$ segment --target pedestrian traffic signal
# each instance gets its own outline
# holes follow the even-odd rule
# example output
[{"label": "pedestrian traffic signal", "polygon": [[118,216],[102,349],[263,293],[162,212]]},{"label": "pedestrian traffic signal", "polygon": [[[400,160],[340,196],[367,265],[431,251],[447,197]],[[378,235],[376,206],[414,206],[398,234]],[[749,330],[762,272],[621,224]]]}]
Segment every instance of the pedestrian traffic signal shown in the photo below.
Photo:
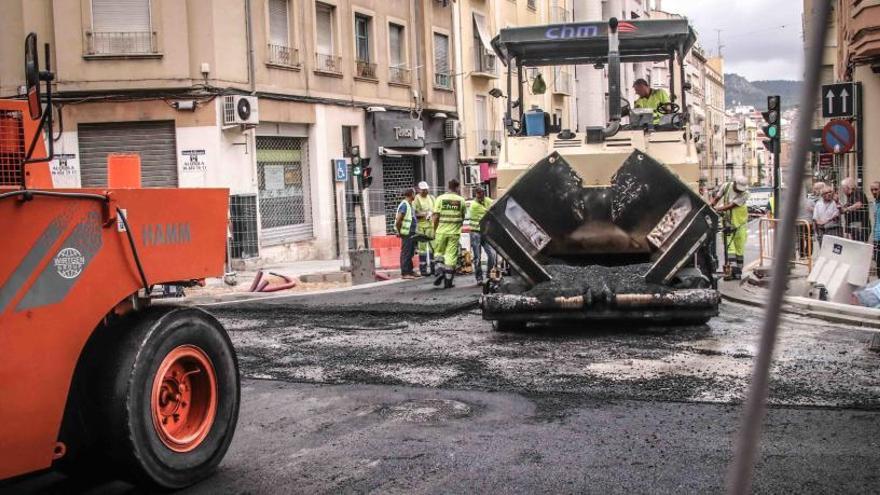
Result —
[{"label": "pedestrian traffic signal", "polygon": [[768,139],[763,141],[765,148],[769,151],[774,152],[780,139],[781,130],[780,127],[780,96],[775,95],[767,97],[767,111],[761,113],[766,125],[762,126],[762,130]]},{"label": "pedestrian traffic signal", "polygon": [[372,183],[373,179],[372,174],[372,169],[370,166],[370,158],[361,158],[361,164],[362,168],[360,177],[362,189],[368,188]]}]

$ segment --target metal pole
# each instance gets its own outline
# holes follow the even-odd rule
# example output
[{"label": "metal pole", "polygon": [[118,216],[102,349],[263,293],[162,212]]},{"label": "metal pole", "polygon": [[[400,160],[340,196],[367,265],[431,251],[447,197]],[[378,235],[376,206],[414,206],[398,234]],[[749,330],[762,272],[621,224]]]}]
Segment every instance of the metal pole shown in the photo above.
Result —
[{"label": "metal pole", "polygon": [[[781,204],[781,162],[781,151],[780,149],[782,145],[781,134],[781,121],[780,119],[779,130],[780,135],[778,140],[773,139],[774,179],[774,200],[773,217],[778,220]],[[781,100],[780,98],[779,107],[779,111],[781,115]]]},{"label": "metal pole", "polygon": [[789,263],[794,250],[795,227],[801,194],[796,193],[801,190],[807,152],[810,142],[810,131],[817,94],[820,88],[819,82],[823,52],[823,46],[827,30],[831,1],[820,1],[815,3],[811,22],[815,29],[809,34],[804,86],[801,94],[800,111],[797,124],[795,144],[788,173],[788,183],[793,194],[789,194],[785,199],[786,204],[779,210],[783,213],[781,227],[777,230],[775,242],[777,257],[772,269],[772,281],[763,324],[759,350],[736,444],[734,458],[728,476],[728,493],[742,495],[750,493],[754,467],[762,425],[766,410],[769,372],[779,324],[781,308],[789,272]]}]

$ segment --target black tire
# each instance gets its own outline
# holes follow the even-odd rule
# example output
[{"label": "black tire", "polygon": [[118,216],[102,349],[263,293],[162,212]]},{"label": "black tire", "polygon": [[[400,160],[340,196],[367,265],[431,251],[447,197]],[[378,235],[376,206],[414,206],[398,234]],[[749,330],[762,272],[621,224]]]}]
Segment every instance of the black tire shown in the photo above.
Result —
[{"label": "black tire", "polygon": [[[106,362],[101,366],[100,385],[95,388],[91,400],[96,416],[103,426],[100,441],[106,460],[120,468],[132,481],[151,484],[167,489],[180,489],[208,477],[222,460],[234,435],[239,412],[240,386],[238,363],[231,341],[220,323],[208,313],[195,308],[152,308],[124,320],[110,329],[115,336],[103,346]],[[188,452],[176,452],[165,445],[154,423],[151,402],[154,380],[160,365],[169,353],[181,346],[195,346],[210,359],[216,378],[216,413],[204,439]]]},{"label": "black tire", "polygon": [[526,330],[527,326],[527,322],[517,321],[493,320],[492,323],[493,330],[497,332],[521,332]]}]

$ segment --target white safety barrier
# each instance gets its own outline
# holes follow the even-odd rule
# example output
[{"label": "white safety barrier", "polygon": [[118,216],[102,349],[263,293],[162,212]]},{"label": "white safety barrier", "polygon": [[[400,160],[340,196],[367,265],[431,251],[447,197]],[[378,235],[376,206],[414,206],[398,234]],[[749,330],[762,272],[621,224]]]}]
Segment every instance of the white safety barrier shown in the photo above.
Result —
[{"label": "white safety barrier", "polygon": [[829,235],[824,235],[818,257],[808,278],[809,282],[815,285],[821,285],[826,288],[829,301],[847,304],[851,302],[851,296],[855,290],[867,284],[872,258],[873,248],[871,244],[859,242]]}]

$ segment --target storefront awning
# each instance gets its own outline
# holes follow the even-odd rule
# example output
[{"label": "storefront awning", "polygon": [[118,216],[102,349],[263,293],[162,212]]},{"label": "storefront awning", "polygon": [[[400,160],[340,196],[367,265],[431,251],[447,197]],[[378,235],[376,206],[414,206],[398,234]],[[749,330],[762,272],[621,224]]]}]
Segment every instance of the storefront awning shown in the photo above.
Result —
[{"label": "storefront awning", "polygon": [[406,149],[394,148],[382,147],[378,147],[378,152],[380,156],[424,156],[428,155],[428,151],[424,148],[414,149]]},{"label": "storefront awning", "polygon": [[479,37],[483,46],[487,53],[493,53],[491,45],[491,38],[488,34],[488,30],[486,24],[486,18],[478,13],[474,12],[473,15],[474,23],[476,27]]}]

